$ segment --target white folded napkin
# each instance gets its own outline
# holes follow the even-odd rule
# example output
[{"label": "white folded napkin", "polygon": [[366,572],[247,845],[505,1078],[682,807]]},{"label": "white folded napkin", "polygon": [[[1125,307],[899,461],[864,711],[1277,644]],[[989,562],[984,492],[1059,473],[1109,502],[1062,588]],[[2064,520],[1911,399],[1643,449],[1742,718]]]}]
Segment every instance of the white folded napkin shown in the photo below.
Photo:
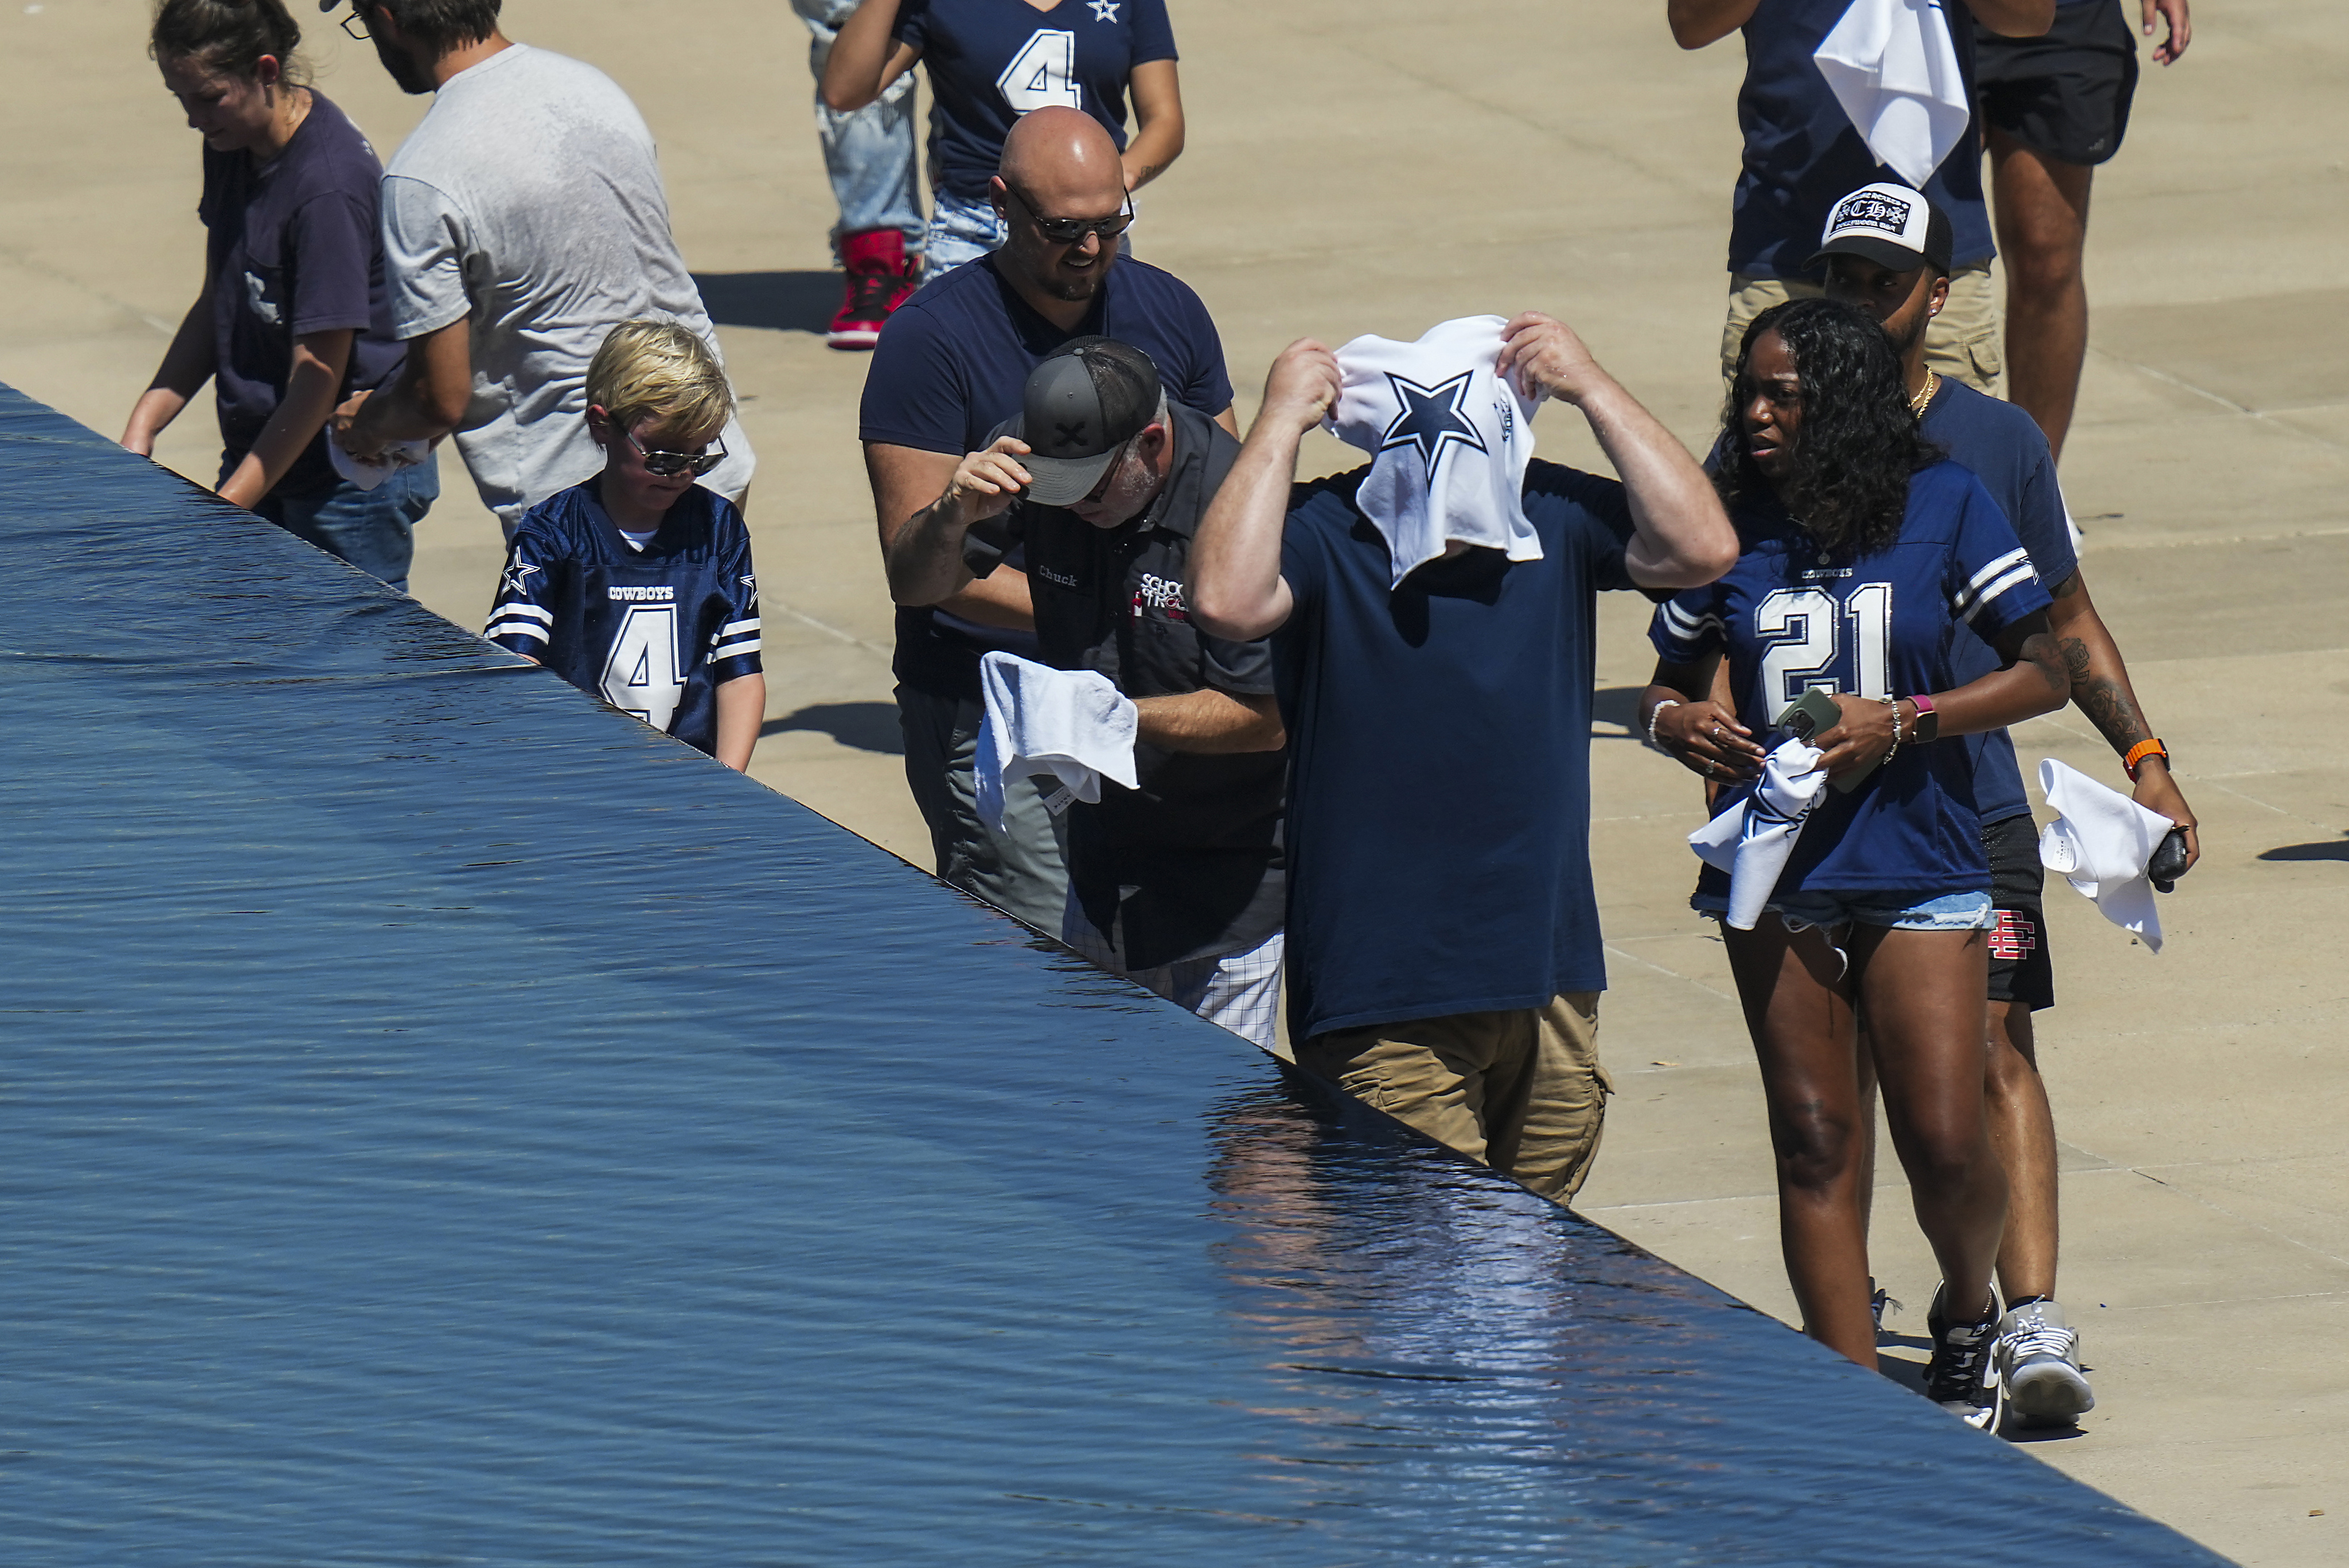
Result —
[{"label": "white folded napkin", "polygon": [[1947,19],[1937,0],[1856,0],[1814,53],[1815,64],[1876,159],[1899,174],[1910,186],[1921,188],[1962,138],[1972,111]]},{"label": "white folded napkin", "polygon": [[999,649],[983,655],[980,670],[986,714],[974,757],[976,803],[983,821],[999,832],[1003,826],[1007,779],[1050,774],[1063,786],[1045,802],[1055,815],[1074,800],[1098,802],[1104,775],[1132,789],[1137,782],[1133,753],[1139,721],[1135,705],[1098,671],[1061,671]]},{"label": "white folded napkin", "polygon": [[381,463],[359,462],[329,435],[326,441],[331,463],[336,474],[363,492],[372,492],[398,471],[422,462],[430,454],[430,444],[424,441],[406,441],[395,443],[387,450],[388,461]]},{"label": "white folded napkin", "polygon": [[2040,855],[2044,867],[2064,877],[2075,889],[2094,901],[2106,919],[2138,936],[2152,951],[2159,952],[2163,940],[2156,900],[2146,869],[2152,856],[2175,824],[2127,796],[2051,758],[2039,763],[2040,786],[2050,807],[2060,815],[2041,833]]},{"label": "white folded napkin", "polygon": [[1799,740],[1788,739],[1772,751],[1764,760],[1763,774],[1747,798],[1723,812],[1688,837],[1691,846],[1703,863],[1730,873],[1731,888],[1727,925],[1741,930],[1753,930],[1810,815],[1826,791],[1828,775],[1816,765],[1822,752]]},{"label": "white folded napkin", "polygon": [[1450,540],[1502,549],[1511,560],[1537,560],[1543,556],[1537,535],[1522,510],[1523,480],[1535,443],[1530,423],[1538,400],[1522,397],[1495,372],[1506,321],[1495,315],[1444,321],[1411,344],[1368,335],[1352,340],[1336,351],[1342,391],[1324,424],[1343,441],[1372,454],[1373,462],[1357,494],[1357,505],[1390,545],[1392,587],[1420,565],[1443,555]]}]

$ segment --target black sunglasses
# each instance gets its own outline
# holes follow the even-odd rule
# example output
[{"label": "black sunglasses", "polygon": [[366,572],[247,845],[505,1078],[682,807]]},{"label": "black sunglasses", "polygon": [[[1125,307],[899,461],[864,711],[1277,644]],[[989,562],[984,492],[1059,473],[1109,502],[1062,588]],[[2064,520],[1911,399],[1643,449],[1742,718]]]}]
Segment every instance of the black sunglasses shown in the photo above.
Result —
[{"label": "black sunglasses", "polygon": [[1036,202],[1007,180],[1004,188],[1019,201],[1039,230],[1049,242],[1064,245],[1081,243],[1088,233],[1098,234],[1105,242],[1114,240],[1124,233],[1133,220],[1131,194],[1127,194],[1124,207],[1119,213],[1101,219],[1048,218],[1042,216]]},{"label": "black sunglasses", "polygon": [[347,36],[356,41],[369,41],[372,36],[367,30],[363,16],[358,7],[355,5],[352,13],[341,18],[339,25]]},{"label": "black sunglasses", "polygon": [[657,477],[670,477],[688,472],[696,477],[706,475],[725,461],[728,454],[721,440],[717,442],[715,451],[689,453],[647,448],[630,432],[622,431],[624,437],[638,454],[647,472]]}]

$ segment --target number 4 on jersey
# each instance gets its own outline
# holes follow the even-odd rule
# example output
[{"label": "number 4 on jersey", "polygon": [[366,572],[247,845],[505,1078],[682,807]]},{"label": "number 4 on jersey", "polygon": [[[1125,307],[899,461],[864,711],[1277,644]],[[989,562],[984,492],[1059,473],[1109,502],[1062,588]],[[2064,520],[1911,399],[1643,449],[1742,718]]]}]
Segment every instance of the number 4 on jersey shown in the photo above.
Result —
[{"label": "number 4 on jersey", "polygon": [[1082,108],[1081,91],[1074,82],[1075,34],[1071,31],[1038,30],[1031,36],[997,79],[996,86],[1017,114],[1023,115],[1046,107]]},{"label": "number 4 on jersey", "polygon": [[599,687],[607,702],[666,732],[685,691],[676,637],[677,613],[675,606],[632,606],[612,644]]}]

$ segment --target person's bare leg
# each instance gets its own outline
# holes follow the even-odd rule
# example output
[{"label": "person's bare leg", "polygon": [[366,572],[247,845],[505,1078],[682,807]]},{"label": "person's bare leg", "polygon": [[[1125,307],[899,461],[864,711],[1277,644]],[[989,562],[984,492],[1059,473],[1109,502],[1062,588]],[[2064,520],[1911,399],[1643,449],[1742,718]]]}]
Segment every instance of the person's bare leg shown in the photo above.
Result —
[{"label": "person's bare leg", "polygon": [[1989,1005],[1989,1108],[1991,1140],[2009,1182],[2010,1202],[2007,1222],[1997,1262],[2000,1285],[2006,1300],[2054,1294],[2059,1237],[2057,1156],[2050,1105],[2037,1067],[2031,1012],[2023,1003],[1992,1001]]},{"label": "person's bare leg", "polygon": [[1806,1334],[1866,1367],[1876,1366],[1874,1324],[1868,1303],[1867,1261],[1856,1187],[1859,1133],[1855,1033],[1851,1002],[1839,988],[1840,963],[1821,931],[1790,935],[1775,916],[1765,916],[1754,932],[1724,931],[1724,939],[1764,1080],[1779,1195],[1782,1248]]},{"label": "person's bare leg", "polygon": [[1985,1104],[1987,947],[1983,932],[1899,930],[1864,927],[1855,929],[1852,948],[1892,1140],[1910,1183],[1916,1216],[1943,1272],[1946,1308],[1954,1322],[1979,1318],[1992,1303],[1992,1274],[2006,1215],[2007,1182],[1992,1146]]},{"label": "person's bare leg", "polygon": [[2033,415],[2059,460],[2073,418],[2087,338],[2088,307],[2082,265],[2093,169],[2047,157],[1994,129],[1989,131],[1996,242],[2006,275],[2005,339],[2009,399]]}]

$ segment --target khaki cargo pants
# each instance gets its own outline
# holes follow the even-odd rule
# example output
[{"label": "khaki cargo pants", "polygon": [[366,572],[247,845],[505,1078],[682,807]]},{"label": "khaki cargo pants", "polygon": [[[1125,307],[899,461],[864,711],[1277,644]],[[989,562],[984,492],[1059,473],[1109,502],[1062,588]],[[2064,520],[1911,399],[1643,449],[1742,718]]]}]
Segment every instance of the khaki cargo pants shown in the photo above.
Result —
[{"label": "khaki cargo pants", "polygon": [[1563,1205],[1579,1189],[1594,1160],[1603,1127],[1605,1096],[1613,1091],[1595,1047],[1598,992],[1562,994],[1546,1007],[1463,1014],[1329,1033],[1313,1037],[1296,1049],[1298,1064],[1438,1141],[1515,1179],[1531,1190]]},{"label": "khaki cargo pants", "polygon": [[[2003,369],[2001,318],[1992,284],[1990,263],[1984,262],[1952,274],[1945,306],[1928,327],[1925,360],[1930,368],[1989,395],[1999,396]],[[1755,277],[1739,274],[1731,277],[1728,310],[1722,344],[1722,368],[1724,383],[1733,372],[1738,350],[1746,326],[1765,308],[1794,297],[1818,297],[1824,290],[1806,281]]]}]

